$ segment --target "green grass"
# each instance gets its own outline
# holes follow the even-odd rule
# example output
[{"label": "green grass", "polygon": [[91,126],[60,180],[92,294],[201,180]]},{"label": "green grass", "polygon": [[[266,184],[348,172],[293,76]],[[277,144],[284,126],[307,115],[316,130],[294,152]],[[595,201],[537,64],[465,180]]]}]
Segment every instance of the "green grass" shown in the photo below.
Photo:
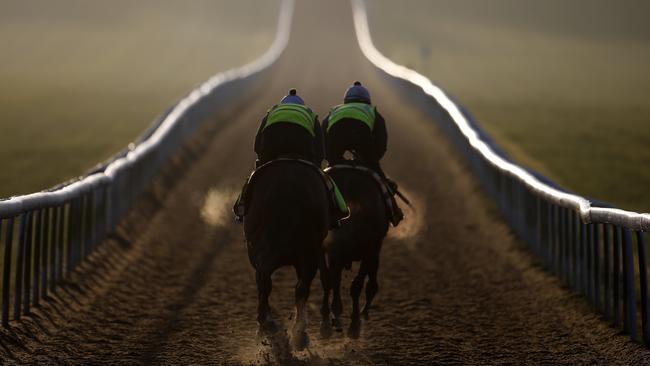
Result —
[{"label": "green grass", "polygon": [[67,0],[52,2],[47,0],[9,1],[0,0],[0,124],[0,197],[29,193],[44,189],[80,174],[124,147],[135,138],[163,111],[199,83],[216,73],[253,60],[268,48],[275,33],[279,1],[178,0],[89,2],[80,0]]},{"label": "green grass", "polygon": [[514,159],[547,175],[562,185],[582,195],[609,202],[626,209],[650,212],[650,168],[650,31],[646,18],[650,5],[644,1],[584,0],[565,1],[505,0],[480,1],[458,0],[407,0],[398,4],[388,0],[375,0],[368,4],[371,31],[378,48],[390,58],[425,74],[467,106],[487,130]]}]

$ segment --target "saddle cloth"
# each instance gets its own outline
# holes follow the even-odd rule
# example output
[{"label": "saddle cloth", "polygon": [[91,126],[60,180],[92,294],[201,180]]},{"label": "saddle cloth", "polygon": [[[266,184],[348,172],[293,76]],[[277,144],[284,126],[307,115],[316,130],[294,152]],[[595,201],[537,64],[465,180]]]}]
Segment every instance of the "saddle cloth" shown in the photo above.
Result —
[{"label": "saddle cloth", "polygon": [[249,190],[254,188],[255,178],[258,172],[267,168],[279,162],[288,161],[299,163],[312,167],[319,174],[329,193],[330,201],[330,211],[332,218],[332,227],[339,227],[340,221],[348,218],[350,212],[346,203],[339,189],[333,179],[323,172],[318,166],[311,162],[306,160],[295,158],[277,158],[266,163],[260,166],[253,171],[246,180],[239,196],[233,207],[236,221],[242,221],[247,212],[247,208],[248,204],[247,199]]}]

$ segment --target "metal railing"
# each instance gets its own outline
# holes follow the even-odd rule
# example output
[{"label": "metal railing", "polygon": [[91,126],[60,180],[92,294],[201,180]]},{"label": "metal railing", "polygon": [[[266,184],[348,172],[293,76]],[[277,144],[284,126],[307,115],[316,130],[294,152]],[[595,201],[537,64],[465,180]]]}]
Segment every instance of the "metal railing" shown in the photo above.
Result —
[{"label": "metal railing", "polygon": [[[482,130],[469,113],[426,77],[403,66],[394,63],[379,52],[372,43],[364,0],[352,0],[355,28],[361,50],[372,63],[399,85],[419,97],[424,110],[432,115],[446,135],[465,157],[473,171],[515,232],[543,262],[547,268],[575,290],[585,295],[594,308],[616,327],[620,327],[634,339],[639,340],[639,326],[645,344],[650,345],[650,334],[647,267],[648,263],[645,233],[650,227],[650,215],[616,209],[568,192],[542,176],[519,166],[509,160]],[[637,321],[640,313],[641,324]]]},{"label": "metal railing", "polygon": [[16,320],[25,315],[69,276],[81,262],[91,254],[117,226],[144,191],[148,189],[161,170],[199,128],[209,122],[215,114],[234,109],[237,99],[260,82],[264,73],[279,57],[288,43],[291,20],[294,4],[294,0],[283,0],[274,42],[264,55],[248,65],[216,75],[197,87],[160,117],[137,141],[105,163],[98,166],[85,176],[47,191],[0,200],[0,234],[2,274],[1,283],[1,323],[8,327],[11,316]]}]

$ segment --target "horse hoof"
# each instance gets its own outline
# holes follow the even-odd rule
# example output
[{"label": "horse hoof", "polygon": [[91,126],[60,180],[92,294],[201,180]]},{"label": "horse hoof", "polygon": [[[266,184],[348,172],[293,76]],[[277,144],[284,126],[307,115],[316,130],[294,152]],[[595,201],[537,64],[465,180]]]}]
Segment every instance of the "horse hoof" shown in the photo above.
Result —
[{"label": "horse hoof", "polygon": [[369,320],[369,313],[368,309],[364,308],[361,314],[362,315],[364,320],[367,321]]},{"label": "horse hoof", "polygon": [[301,334],[298,334],[293,337],[292,338],[292,348],[296,351],[302,351],[309,346],[310,341],[308,336],[306,332],[301,332]]},{"label": "horse hoof", "polygon": [[258,334],[263,335],[271,335],[275,334],[279,330],[279,326],[272,320],[267,320],[260,324],[258,332]]},{"label": "horse hoof", "polygon": [[332,321],[333,326],[335,331],[340,332],[342,332],[343,329],[341,320],[339,319],[341,318],[334,318]]},{"label": "horse hoof", "polygon": [[332,324],[331,322],[329,319],[326,320],[321,321],[320,332],[322,338],[330,338],[332,334]]}]

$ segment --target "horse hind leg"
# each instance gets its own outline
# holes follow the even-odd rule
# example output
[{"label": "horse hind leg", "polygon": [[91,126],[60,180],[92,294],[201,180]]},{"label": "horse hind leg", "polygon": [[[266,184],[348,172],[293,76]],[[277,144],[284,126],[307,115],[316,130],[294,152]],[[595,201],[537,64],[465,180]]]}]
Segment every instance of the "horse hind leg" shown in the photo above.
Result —
[{"label": "horse hind leg", "polygon": [[262,333],[275,333],[278,329],[277,325],[270,316],[270,311],[269,298],[272,288],[271,272],[257,270],[256,273],[256,280],[258,292],[258,314],[257,319]]},{"label": "horse hind leg", "polygon": [[358,338],[360,335],[361,324],[360,319],[359,300],[362,289],[364,284],[365,278],[368,272],[368,264],[366,260],[362,260],[359,270],[357,275],[352,282],[350,289],[350,295],[353,302],[351,318],[351,322],[348,331],[348,336],[354,339]]},{"label": "horse hind leg", "polygon": [[363,309],[362,314],[365,320],[369,320],[369,311],[372,305],[373,300],[378,291],[378,284],[377,277],[379,262],[379,258],[375,257],[368,260],[368,282],[366,283],[365,294],[365,304]]},{"label": "horse hind leg", "polygon": [[332,313],[334,317],[332,321],[334,329],[338,332],[342,331],[341,315],[343,311],[341,296],[340,291],[341,284],[342,266],[337,263],[331,263],[330,272],[331,280],[330,284],[332,289],[333,295],[331,307]]},{"label": "horse hind leg", "polygon": [[295,322],[292,331],[292,345],[295,350],[300,351],[309,346],[309,338],[306,331],[308,321],[307,306],[307,301],[309,296],[311,284],[315,276],[317,268],[316,263],[312,266],[306,266],[309,268],[303,268],[297,269],[298,279],[295,289],[295,299],[296,313]]},{"label": "horse hind leg", "polygon": [[331,287],[330,280],[330,273],[324,255],[323,255],[319,262],[319,268],[321,284],[323,289],[323,296],[321,310],[321,325],[320,329],[321,337],[325,338],[329,338],[332,334],[332,323],[330,317],[330,312],[329,299]]}]

